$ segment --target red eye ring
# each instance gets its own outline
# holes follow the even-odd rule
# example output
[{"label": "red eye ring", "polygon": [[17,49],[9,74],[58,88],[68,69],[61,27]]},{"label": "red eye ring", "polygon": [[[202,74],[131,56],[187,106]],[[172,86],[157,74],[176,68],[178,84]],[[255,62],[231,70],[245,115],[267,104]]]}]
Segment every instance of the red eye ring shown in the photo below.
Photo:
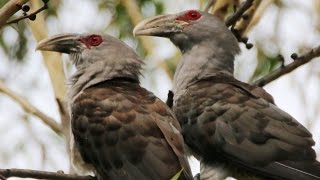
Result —
[{"label": "red eye ring", "polygon": [[188,16],[192,18],[196,18],[196,19],[200,17],[199,15],[201,15],[196,11],[189,11],[187,14]]},{"label": "red eye ring", "polygon": [[189,10],[191,11],[188,11],[182,15],[176,18],[176,20],[188,21],[192,20],[193,21],[198,19],[202,16],[198,11],[194,10]]},{"label": "red eye ring", "polygon": [[102,42],[103,41],[101,36],[99,35],[98,35],[92,34],[94,35],[90,35],[87,39],[87,43],[91,46],[97,46],[101,44]]}]

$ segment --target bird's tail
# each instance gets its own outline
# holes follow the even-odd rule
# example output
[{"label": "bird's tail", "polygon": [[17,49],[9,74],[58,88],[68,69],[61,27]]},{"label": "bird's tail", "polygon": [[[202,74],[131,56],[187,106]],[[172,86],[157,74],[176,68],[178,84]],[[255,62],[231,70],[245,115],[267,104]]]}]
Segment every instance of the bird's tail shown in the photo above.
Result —
[{"label": "bird's tail", "polygon": [[320,162],[314,160],[312,161],[287,161],[275,162],[268,165],[264,167],[255,167],[254,169],[258,170],[258,171],[262,172],[261,175],[272,179],[281,180],[285,180],[283,179],[290,180],[320,180]]},{"label": "bird's tail", "polygon": [[308,161],[298,162],[288,161],[285,161],[281,162],[276,162],[279,166],[287,170],[287,171],[291,171],[292,173],[302,177],[301,179],[310,179],[320,180],[320,162],[316,161]]}]

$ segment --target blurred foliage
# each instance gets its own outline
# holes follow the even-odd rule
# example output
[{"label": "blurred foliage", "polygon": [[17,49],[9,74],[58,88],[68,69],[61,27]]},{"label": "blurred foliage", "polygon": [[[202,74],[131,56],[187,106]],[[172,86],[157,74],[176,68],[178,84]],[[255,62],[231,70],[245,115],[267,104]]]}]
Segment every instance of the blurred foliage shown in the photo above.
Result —
[{"label": "blurred foliage", "polygon": [[1,0],[0,3],[0,7],[4,6],[9,0]]},{"label": "blurred foliage", "polygon": [[[134,39],[132,35],[133,24],[131,22],[127,12],[120,0],[104,0],[100,1],[98,9],[101,11],[103,11],[107,9],[113,11],[113,16],[112,21],[108,28],[115,28],[119,31],[118,38],[123,39]],[[27,28],[26,22],[30,20],[26,19],[10,26],[17,31],[19,40],[16,42],[9,42],[4,41],[3,36],[3,29],[0,33],[0,46],[6,54],[8,58],[14,61],[16,60],[19,62],[23,61],[25,56],[27,52],[27,48],[28,40],[25,35]],[[142,9],[153,9],[153,11],[147,13],[147,15],[143,14],[141,15],[147,16],[151,16],[161,14],[164,12],[164,2],[159,0],[137,0],[137,5]],[[48,6],[49,8],[43,12],[47,18],[51,16],[57,17],[57,12],[61,4],[61,0],[55,0],[53,1],[49,1]],[[138,50],[140,54],[145,55],[144,48],[139,45]],[[18,11],[11,19],[15,18],[22,15],[22,11]],[[9,0],[2,0],[0,3],[0,7],[1,7]],[[170,67],[170,69],[174,70],[175,66],[174,67]]]},{"label": "blurred foliage", "polygon": [[19,23],[15,25],[14,26],[17,31],[18,37],[18,41],[14,42],[6,43],[3,38],[3,31],[0,32],[0,45],[9,58],[10,59],[21,61],[27,52],[27,39],[24,33],[24,30],[26,27],[25,23]]},{"label": "blurred foliage", "polygon": [[132,34],[131,29],[133,29],[133,27],[132,23],[127,23],[131,21],[130,20],[127,13],[126,12],[125,8],[123,7],[121,3],[119,3],[116,7],[116,12],[114,16],[113,23],[111,24],[116,24],[118,27],[120,31],[119,38],[124,38],[128,36],[130,36],[131,38]]},{"label": "blurred foliage", "polygon": [[[18,21],[20,22],[14,24],[10,24],[7,28],[11,26],[17,33],[18,35],[17,39],[19,39],[15,42],[5,42],[4,39],[4,32],[3,28],[0,32],[0,46],[3,50],[10,60],[15,61],[21,62],[23,61],[26,54],[28,52],[27,47],[28,43],[28,39],[26,36],[27,25],[27,21],[31,21],[29,19],[25,19],[21,21]],[[54,0],[56,1],[51,1],[50,0],[48,9],[40,13],[44,13],[48,16],[56,16],[57,14],[57,9],[60,3],[60,1],[58,0]],[[22,16],[22,11],[20,10],[11,19],[14,19],[20,16]],[[4,4],[8,2],[8,0],[1,0],[0,2],[0,6],[1,8]]]},{"label": "blurred foliage", "polygon": [[258,48],[257,58],[258,62],[254,72],[251,78],[250,82],[252,82],[267,75],[272,71],[276,69],[281,66],[281,60],[279,56],[274,57],[266,55],[262,50]]},{"label": "blurred foliage", "polygon": [[[132,30],[134,27],[128,14],[126,9],[121,2],[121,0],[112,0],[110,1],[100,1],[98,9],[101,11],[103,11],[107,9],[113,12],[112,22],[111,22],[107,28],[112,29],[116,29],[118,32],[117,37],[122,40],[126,39],[130,39],[134,41],[138,41],[133,37],[132,32]],[[137,6],[141,9],[141,13],[143,17],[156,15],[161,14],[164,12],[164,3],[163,1],[155,0],[137,0]],[[146,55],[145,49],[141,46],[141,43],[138,43],[139,46],[137,48],[138,53],[144,56]],[[145,15],[143,9],[147,9],[147,11]]]},{"label": "blurred foliage", "polygon": [[177,174],[174,174],[176,175],[169,180],[178,180],[180,176],[183,171],[183,167]]},{"label": "blurred foliage", "polygon": [[217,16],[221,19],[224,20],[235,12],[235,6],[236,8],[239,4],[239,0],[217,0],[212,8],[210,12],[216,16]]},{"label": "blurred foliage", "polygon": [[[134,27],[126,10],[120,0],[101,0],[97,9],[101,11],[110,10],[113,15],[111,22],[107,28],[112,28],[118,31],[117,37],[121,39],[130,39],[134,41],[138,41],[132,36],[132,30]],[[12,42],[8,45],[3,39],[3,32],[0,32],[0,45],[8,57],[9,59],[16,60],[19,62],[23,61],[27,51],[27,39],[24,32],[28,29],[25,22],[29,20],[23,20],[16,24],[12,25],[17,31],[19,40],[16,42]],[[279,66],[278,57],[270,57],[266,55],[260,50],[258,50],[257,60],[258,58],[258,64],[252,77],[251,80],[254,80],[264,76],[274,69]],[[137,4],[141,10],[142,17],[152,16],[164,13],[164,2],[159,0],[136,0]],[[216,4],[211,10],[212,13],[217,15],[224,19],[234,12],[234,6],[239,4],[239,0],[230,0],[226,1],[222,0],[217,0]],[[180,53],[176,53],[173,57],[169,58],[161,63],[160,65],[166,72],[168,76],[172,78],[180,57]],[[43,12],[46,16],[46,18],[50,17],[57,17],[57,12],[62,2],[58,0],[49,1],[49,8]],[[138,45],[137,50],[140,55],[145,56],[146,54],[145,49],[141,45],[141,43],[137,43]],[[8,1],[1,1],[1,6],[5,4]],[[201,4],[207,4],[203,0]],[[16,16],[21,15],[19,11]]]},{"label": "blurred foliage", "polygon": [[61,1],[59,0],[52,0],[54,1],[49,1],[48,5],[48,9],[47,9],[43,12],[41,13],[44,13],[48,16],[46,17],[51,16],[57,16],[57,10],[59,7],[61,3]]},{"label": "blurred foliage", "polygon": [[[118,38],[122,39],[130,39],[136,41],[133,37],[132,34],[133,25],[124,6],[122,5],[121,0],[97,0],[99,3],[98,10],[102,11],[109,10],[112,12],[113,16],[111,22],[107,28],[115,28],[118,32]],[[0,45],[1,47],[10,59],[15,60],[22,61],[27,51],[27,39],[25,35],[26,27],[27,27],[25,22],[29,20],[24,20],[12,26],[17,29],[19,41],[6,44],[3,38],[3,31],[0,31]],[[272,57],[265,54],[262,50],[258,48],[258,53],[257,57],[258,63],[256,68],[251,78],[251,82],[266,75],[280,65],[278,57]],[[151,16],[165,13],[164,12],[164,2],[160,0],[136,0],[137,4],[141,10],[143,16]],[[217,0],[215,5],[211,8],[211,12],[223,19],[225,19],[235,11],[235,7],[240,4],[240,0]],[[175,54],[173,57],[166,60],[160,65],[165,69],[170,77],[173,76],[179,57]],[[56,0],[52,1],[49,1],[49,9],[40,13],[45,13],[46,17],[57,16],[57,12],[62,2],[61,0]],[[147,55],[143,47],[141,47],[141,43],[138,43],[137,52],[142,55]],[[2,6],[9,0],[0,0],[0,6]],[[204,0],[199,0],[201,5],[203,6],[208,2]],[[144,8],[149,11],[144,12]],[[16,13],[21,15],[21,12]]]},{"label": "blurred foliage", "polygon": [[177,51],[175,55],[171,58],[169,59],[164,60],[166,61],[161,61],[163,62],[162,66],[166,66],[162,69],[164,69],[168,72],[166,72],[170,78],[173,78],[174,76],[175,71],[180,59],[181,59],[181,53]]}]

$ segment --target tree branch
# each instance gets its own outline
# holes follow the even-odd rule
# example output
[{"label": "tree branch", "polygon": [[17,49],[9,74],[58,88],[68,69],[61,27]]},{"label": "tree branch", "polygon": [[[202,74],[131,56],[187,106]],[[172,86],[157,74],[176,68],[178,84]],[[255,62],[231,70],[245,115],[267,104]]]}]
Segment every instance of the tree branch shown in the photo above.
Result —
[{"label": "tree branch", "polygon": [[[125,7],[127,13],[130,18],[131,21],[134,26],[138,24],[139,22],[143,20],[142,14],[140,12],[139,7],[137,4],[136,0],[120,0],[121,4]],[[149,54],[152,52],[153,48],[153,46],[151,42],[145,37],[139,37],[139,41],[140,40],[143,47],[146,51],[148,55]]]},{"label": "tree branch", "polygon": [[19,8],[24,4],[30,0],[11,0],[5,4],[0,10],[0,29],[5,25],[6,25],[7,20],[12,16],[18,11],[22,8]]},{"label": "tree branch", "polygon": [[54,131],[58,134],[61,134],[62,130],[61,131],[61,126],[53,119],[49,117],[45,114],[39,110],[31,104],[24,98],[19,96],[11,90],[5,86],[5,85],[1,80],[0,82],[0,92],[1,92],[7,95],[19,104],[25,111],[38,117]]},{"label": "tree branch", "polygon": [[216,1],[217,0],[209,0],[204,10],[205,12],[209,12],[210,9],[213,5],[214,7],[214,5]]},{"label": "tree branch", "polygon": [[320,46],[318,46],[307,53],[296,58],[294,53],[291,57],[294,59],[294,62],[282,67],[280,67],[272,72],[266,76],[254,82],[254,85],[258,85],[258,86],[262,87],[267,84],[282,76],[291,72],[300,66],[305,64],[309,62],[316,57],[319,57],[320,55]]},{"label": "tree branch", "polygon": [[264,1],[260,0],[256,0],[252,3],[254,4],[249,8],[248,12],[250,19],[249,19],[245,21],[239,22],[239,27],[237,23],[236,29],[241,29],[240,35],[242,36],[247,34],[247,33],[252,27],[258,23],[265,11],[274,1],[275,0],[266,0]]},{"label": "tree branch", "polygon": [[27,15],[22,16],[7,22],[7,24],[17,23],[18,22],[24,19],[28,18],[32,20],[35,20],[36,19],[36,15],[42,11],[46,9],[48,9],[48,7],[47,3],[43,3],[45,4],[40,8],[35,11],[34,12]]},{"label": "tree branch", "polygon": [[[255,0],[247,11],[243,14],[241,19],[235,24],[234,28],[237,29],[239,33],[239,37],[243,37],[244,33],[250,29],[247,28],[251,28],[254,24],[252,23],[257,23],[261,16],[261,15],[264,11],[260,9],[260,11],[257,11],[258,8],[262,6],[259,5],[263,2],[261,1],[263,0]],[[263,1],[264,2],[271,2],[268,0],[267,1]],[[263,3],[265,4],[267,3]]]},{"label": "tree branch", "polygon": [[247,37],[243,37],[243,33],[246,29],[251,20],[252,16],[253,16],[256,9],[259,5],[262,0],[248,0],[244,2],[240,5],[238,1],[214,0],[209,0],[209,1],[205,9],[205,11],[207,11],[212,7],[210,6],[214,6],[210,12],[221,19],[225,19],[226,14],[228,14],[228,8],[232,5],[234,9],[239,6],[240,6],[235,12],[227,18],[225,22],[226,26],[231,26],[231,31],[235,36],[239,42],[243,42],[246,46],[248,50],[254,46],[248,42],[248,38]]},{"label": "tree branch", "polygon": [[12,168],[14,169],[0,169],[0,179],[4,180],[11,177],[27,178],[42,179],[61,180],[96,180],[96,178],[92,176],[81,176],[77,175],[65,174],[62,172],[53,172],[43,171],[24,169],[16,169]]},{"label": "tree branch", "polygon": [[[225,20],[226,18],[226,17],[229,13],[228,9],[231,7],[235,8],[235,7],[239,6],[239,0],[214,0],[214,3],[213,3],[209,1],[213,1],[213,0],[209,0],[208,5],[207,3],[206,9],[208,9],[208,12],[212,14],[222,20]],[[208,6],[210,6],[211,4],[212,8]]]},{"label": "tree branch", "polygon": [[248,0],[246,1],[240,5],[240,6],[234,14],[227,18],[226,22],[225,23],[228,27],[235,24],[242,16],[245,12],[247,10],[250,8],[254,0]]}]

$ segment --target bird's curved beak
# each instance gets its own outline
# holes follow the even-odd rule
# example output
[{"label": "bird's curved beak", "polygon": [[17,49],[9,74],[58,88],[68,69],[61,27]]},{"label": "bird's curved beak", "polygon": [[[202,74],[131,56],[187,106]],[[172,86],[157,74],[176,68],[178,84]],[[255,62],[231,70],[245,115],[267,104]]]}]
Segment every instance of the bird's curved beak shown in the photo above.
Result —
[{"label": "bird's curved beak", "polygon": [[51,51],[52,51],[69,54],[73,52],[78,52],[82,45],[80,41],[79,42],[80,36],[79,34],[60,34],[42,40],[39,42],[36,48],[36,50]]},{"label": "bird's curved beak", "polygon": [[189,25],[189,23],[180,20],[176,20],[177,16],[178,15],[174,15],[171,14],[167,15],[161,15],[153,17],[148,18],[142,21],[136,25],[133,31],[133,35],[136,36],[152,36],[167,37],[171,35],[169,34],[180,32],[182,32],[183,28],[187,25]]}]

